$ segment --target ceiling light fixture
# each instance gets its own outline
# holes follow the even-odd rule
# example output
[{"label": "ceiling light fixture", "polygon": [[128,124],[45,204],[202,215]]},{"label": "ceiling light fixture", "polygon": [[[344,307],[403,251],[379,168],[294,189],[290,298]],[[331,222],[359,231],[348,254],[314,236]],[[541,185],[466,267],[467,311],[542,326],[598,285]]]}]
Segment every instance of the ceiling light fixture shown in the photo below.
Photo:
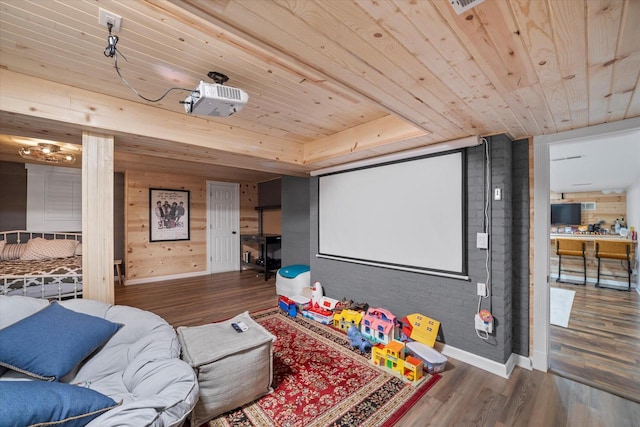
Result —
[{"label": "ceiling light fixture", "polygon": [[63,163],[71,164],[75,162],[76,158],[74,154],[67,152],[60,151],[60,147],[54,144],[38,143],[37,146],[20,147],[18,151],[21,157],[32,160],[48,163],[58,164]]}]

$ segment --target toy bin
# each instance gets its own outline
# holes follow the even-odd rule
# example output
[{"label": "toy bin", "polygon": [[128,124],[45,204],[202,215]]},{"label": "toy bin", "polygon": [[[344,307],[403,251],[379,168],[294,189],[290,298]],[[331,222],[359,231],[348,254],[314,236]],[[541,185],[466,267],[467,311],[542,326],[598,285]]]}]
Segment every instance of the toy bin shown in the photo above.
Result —
[{"label": "toy bin", "polygon": [[303,295],[303,291],[310,286],[310,267],[306,265],[297,264],[299,265],[292,265],[280,268],[277,273],[276,278],[276,291],[278,295],[283,295],[290,298],[300,295]]},{"label": "toy bin", "polygon": [[307,297],[300,295],[295,295],[289,298],[296,304],[296,305],[299,312],[303,310],[307,310],[309,308],[310,304],[310,299]]},{"label": "toy bin", "polygon": [[447,361],[446,357],[436,350],[422,343],[415,341],[406,343],[406,347],[408,352],[422,361],[424,365],[424,370],[431,374],[434,373],[444,372]]}]

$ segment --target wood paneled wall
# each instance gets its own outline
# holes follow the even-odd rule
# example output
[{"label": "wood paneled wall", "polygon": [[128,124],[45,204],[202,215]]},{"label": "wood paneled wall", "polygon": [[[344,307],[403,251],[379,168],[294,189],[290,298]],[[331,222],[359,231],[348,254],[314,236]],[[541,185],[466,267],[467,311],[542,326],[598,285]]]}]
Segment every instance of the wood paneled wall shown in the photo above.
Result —
[{"label": "wood paneled wall", "polygon": [[611,229],[616,219],[625,218],[626,223],[626,193],[619,194],[615,193],[605,194],[598,192],[559,193],[551,193],[551,203],[571,203],[596,202],[596,209],[591,211],[582,209],[581,225],[585,225],[597,223],[602,220],[606,221],[603,227]]},{"label": "wood paneled wall", "polygon": [[[140,279],[203,272],[207,271],[206,206],[206,182],[204,178],[164,173],[153,173],[128,170],[125,174],[125,204],[126,279]],[[190,191],[190,241],[149,242],[149,188],[161,188]]]},{"label": "wood paneled wall", "polygon": [[[207,268],[206,252],[207,248],[206,227],[206,178],[181,175],[165,174],[128,170],[125,175],[125,231],[126,253],[125,257],[126,279],[142,279],[205,272]],[[190,241],[149,242],[149,188],[164,188],[190,191]],[[258,199],[258,183],[245,183],[240,185],[240,233],[249,234],[258,232],[258,213],[255,209]]]},{"label": "wood paneled wall", "polygon": [[282,234],[282,216],[281,209],[276,209],[274,210],[267,210],[263,211],[263,233],[268,234]]},{"label": "wood paneled wall", "polygon": [[240,234],[258,234],[258,219],[259,215],[255,208],[258,204],[258,183],[248,184],[240,184]]}]

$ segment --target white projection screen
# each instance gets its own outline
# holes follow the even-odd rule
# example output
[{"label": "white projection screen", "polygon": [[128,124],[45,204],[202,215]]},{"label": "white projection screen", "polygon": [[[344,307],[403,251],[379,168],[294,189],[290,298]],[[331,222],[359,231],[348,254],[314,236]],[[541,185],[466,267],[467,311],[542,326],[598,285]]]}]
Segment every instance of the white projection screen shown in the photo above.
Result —
[{"label": "white projection screen", "polygon": [[319,176],[319,257],[426,273],[459,276],[466,275],[466,246],[463,239],[466,234],[464,176],[465,169],[463,151],[459,151],[440,155],[413,159]]}]

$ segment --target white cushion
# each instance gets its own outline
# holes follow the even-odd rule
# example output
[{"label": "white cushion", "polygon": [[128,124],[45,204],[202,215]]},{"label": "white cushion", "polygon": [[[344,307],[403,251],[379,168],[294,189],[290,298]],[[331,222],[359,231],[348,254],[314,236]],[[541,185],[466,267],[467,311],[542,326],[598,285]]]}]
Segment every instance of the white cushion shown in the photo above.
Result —
[{"label": "white cushion", "polygon": [[33,238],[27,242],[26,250],[21,254],[20,259],[23,260],[33,260],[59,258],[63,258],[70,257],[75,255],[76,248],[79,242],[74,240],[66,240],[62,239],[54,240],[50,240],[42,238]]}]

